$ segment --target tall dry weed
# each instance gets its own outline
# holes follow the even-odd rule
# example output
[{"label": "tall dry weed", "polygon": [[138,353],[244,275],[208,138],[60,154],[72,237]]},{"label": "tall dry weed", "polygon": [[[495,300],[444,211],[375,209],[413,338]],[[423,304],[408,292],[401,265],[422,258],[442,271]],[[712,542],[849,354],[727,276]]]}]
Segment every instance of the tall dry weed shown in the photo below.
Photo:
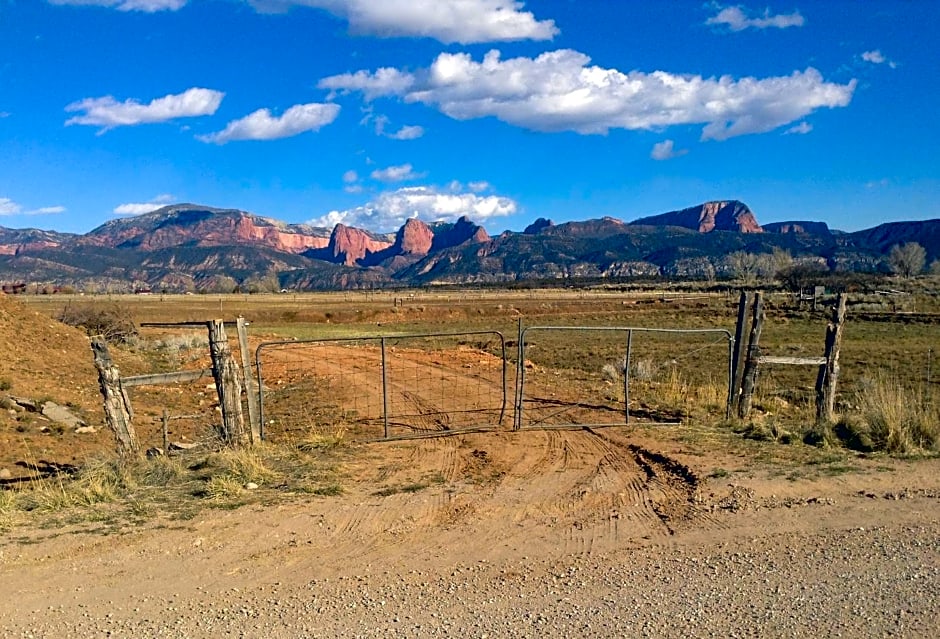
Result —
[{"label": "tall dry weed", "polygon": [[857,414],[844,416],[837,426],[837,431],[841,431],[841,438],[860,443],[862,447],[868,445],[875,450],[881,450],[895,454],[909,454],[925,452],[940,452],[940,407],[925,400],[922,392],[905,386],[897,379],[878,376],[865,382],[856,393]]}]

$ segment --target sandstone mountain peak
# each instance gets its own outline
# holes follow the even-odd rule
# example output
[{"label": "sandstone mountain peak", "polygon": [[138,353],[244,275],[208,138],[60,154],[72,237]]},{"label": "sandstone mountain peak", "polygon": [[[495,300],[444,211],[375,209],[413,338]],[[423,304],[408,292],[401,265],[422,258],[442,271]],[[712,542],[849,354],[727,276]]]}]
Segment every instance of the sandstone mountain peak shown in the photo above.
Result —
[{"label": "sandstone mountain peak", "polygon": [[416,218],[409,218],[399,230],[396,236],[395,248],[399,254],[421,256],[426,255],[430,252],[434,237],[432,229],[424,222]]},{"label": "sandstone mountain peak", "polygon": [[708,233],[715,230],[734,231],[745,233],[762,233],[762,229],[753,213],[745,203],[735,200],[727,201],[710,201],[697,206],[653,216],[638,219],[631,223],[635,225],[660,226],[674,226],[692,229],[702,233]]},{"label": "sandstone mountain peak", "polygon": [[354,266],[361,260],[365,259],[369,254],[376,253],[391,246],[391,242],[377,238],[371,234],[363,230],[338,223],[332,231],[329,242],[329,251],[334,261],[350,266]]}]

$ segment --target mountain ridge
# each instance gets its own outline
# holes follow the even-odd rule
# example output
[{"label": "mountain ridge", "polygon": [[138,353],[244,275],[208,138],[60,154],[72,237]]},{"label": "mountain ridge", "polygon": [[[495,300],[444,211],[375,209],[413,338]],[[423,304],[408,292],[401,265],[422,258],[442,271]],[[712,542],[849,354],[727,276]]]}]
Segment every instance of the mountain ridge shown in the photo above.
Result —
[{"label": "mountain ridge", "polygon": [[163,290],[172,291],[320,289],[488,283],[560,279],[656,277],[706,279],[729,276],[734,268],[730,256],[738,252],[765,254],[788,251],[796,262],[824,264],[835,270],[887,270],[886,255],[894,244],[920,240],[930,260],[940,258],[940,220],[887,223],[852,233],[833,231],[823,222],[800,220],[760,225],[754,212],[740,200],[716,200],[687,208],[625,222],[612,216],[557,224],[540,217],[522,232],[506,231],[495,238],[465,216],[454,222],[425,222],[411,217],[393,234],[382,234],[338,223],[331,229],[302,224],[292,224],[242,211],[184,203],[171,205],[140,216],[111,220],[82,235],[32,229],[0,229],[0,280],[6,283],[33,283],[87,290]]}]

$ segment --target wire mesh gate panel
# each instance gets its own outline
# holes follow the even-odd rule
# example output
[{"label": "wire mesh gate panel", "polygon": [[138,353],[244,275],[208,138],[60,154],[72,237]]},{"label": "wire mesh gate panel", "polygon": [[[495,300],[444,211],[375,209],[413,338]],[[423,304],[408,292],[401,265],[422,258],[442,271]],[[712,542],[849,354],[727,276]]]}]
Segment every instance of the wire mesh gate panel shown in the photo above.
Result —
[{"label": "wire mesh gate panel", "polygon": [[532,326],[521,331],[517,369],[514,420],[514,429],[594,425],[621,425],[633,421],[674,422],[685,420],[699,409],[727,412],[730,404],[732,336],[726,329],[672,329],[624,327]]},{"label": "wire mesh gate panel", "polygon": [[498,331],[473,332],[270,342],[261,344],[255,352],[265,436],[301,436],[305,434],[346,429],[354,437],[364,439],[416,435],[471,428],[498,427],[504,423],[507,406],[507,362],[505,340]]}]

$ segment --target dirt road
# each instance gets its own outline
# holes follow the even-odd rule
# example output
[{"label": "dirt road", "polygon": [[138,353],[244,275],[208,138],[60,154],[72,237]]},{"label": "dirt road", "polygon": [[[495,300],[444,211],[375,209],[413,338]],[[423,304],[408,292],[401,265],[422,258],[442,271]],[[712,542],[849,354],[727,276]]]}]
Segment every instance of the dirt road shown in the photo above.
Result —
[{"label": "dirt road", "polygon": [[114,534],[76,530],[16,529],[0,543],[0,634],[7,637],[167,636],[171,637],[432,636],[505,637],[578,636],[934,636],[940,617],[940,461],[859,460],[859,470],[834,477],[783,478],[760,472],[737,472],[722,478],[703,477],[704,463],[624,429],[475,434],[363,446],[344,469],[344,494],[334,497],[306,497],[275,505],[204,511],[196,520],[161,519]]}]

